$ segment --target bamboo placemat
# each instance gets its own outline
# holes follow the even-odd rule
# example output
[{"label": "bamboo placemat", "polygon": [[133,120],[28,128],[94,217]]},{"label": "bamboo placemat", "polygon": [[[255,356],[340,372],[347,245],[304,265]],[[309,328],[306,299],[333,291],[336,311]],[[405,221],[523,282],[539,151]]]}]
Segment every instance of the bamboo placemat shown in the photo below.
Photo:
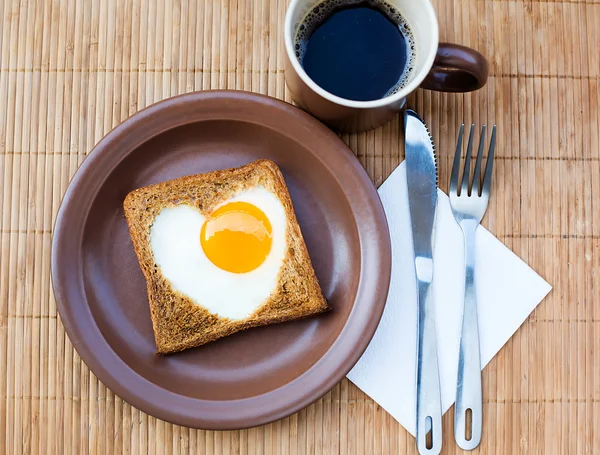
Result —
[{"label": "bamboo placemat", "polygon": [[[284,84],[282,26],[288,0],[72,0],[38,1],[0,0],[0,454],[88,453],[325,454],[415,453],[414,439],[373,401],[345,379],[315,404],[293,416],[263,427],[233,432],[197,431],[168,424],[137,411],[105,388],[85,366],[66,337],[51,290],[49,264],[53,221],[69,180],[93,145],[115,125],[145,106],[178,93],[215,88],[251,90],[291,101]],[[499,134],[494,192],[484,225],[556,287],[484,371],[484,437],[479,452],[498,454],[536,453],[555,454],[596,453],[600,452],[600,325],[600,212],[597,194],[600,189],[600,50],[600,0],[573,1],[436,0],[442,39],[475,47],[489,57],[492,72],[486,88],[467,96],[419,91],[408,102],[430,123],[441,157],[441,187],[447,186],[452,151],[460,122],[497,123]],[[403,158],[398,119],[372,132],[342,136],[362,162],[375,183],[379,185]],[[444,453],[458,453],[452,435],[452,412],[444,417]]]}]

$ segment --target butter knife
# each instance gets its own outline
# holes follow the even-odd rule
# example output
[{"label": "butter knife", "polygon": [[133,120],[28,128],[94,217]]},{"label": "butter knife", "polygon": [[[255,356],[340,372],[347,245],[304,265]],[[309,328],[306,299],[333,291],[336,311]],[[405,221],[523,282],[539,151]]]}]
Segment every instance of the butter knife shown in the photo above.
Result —
[{"label": "butter knife", "polygon": [[[417,401],[416,405],[417,447],[420,454],[439,454],[442,446],[442,420],[440,387],[436,343],[433,295],[431,291],[431,285],[433,277],[433,249],[434,227],[437,202],[437,162],[431,137],[424,123],[414,111],[406,110],[404,114],[405,138],[405,153],[409,206],[411,220],[415,271],[417,282],[418,309],[417,344],[416,393]],[[427,437],[429,430],[432,434]]]}]

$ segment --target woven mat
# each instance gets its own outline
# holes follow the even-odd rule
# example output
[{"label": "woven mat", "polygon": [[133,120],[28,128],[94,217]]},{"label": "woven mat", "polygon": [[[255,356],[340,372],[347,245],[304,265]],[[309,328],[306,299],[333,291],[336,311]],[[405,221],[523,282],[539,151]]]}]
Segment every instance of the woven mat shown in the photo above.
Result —
[{"label": "woven mat", "polygon": [[[81,361],[65,334],[51,291],[49,264],[53,221],[70,179],[92,146],[115,125],[145,106],[178,93],[215,88],[244,89],[290,100],[284,84],[282,29],[287,0],[90,0],[36,1],[0,0],[0,454],[126,453],[287,454],[320,453],[362,454],[415,453],[414,439],[376,404],[345,379],[314,405],[286,419],[259,428],[229,432],[198,431],[174,426],[143,414],[106,389]],[[554,454],[597,453],[600,448],[600,356],[600,211],[597,193],[600,189],[600,50],[600,0],[564,1],[436,0],[442,39],[475,47],[489,57],[492,74],[486,87],[475,94],[461,95],[418,91],[408,102],[429,122],[441,156],[441,187],[447,187],[453,145],[461,122],[497,123],[499,132],[494,194],[483,224],[556,287],[484,371],[484,439],[478,452],[500,454],[536,453]],[[365,134],[343,136],[378,185],[403,159],[398,118],[383,127]],[[444,453],[460,453],[452,440],[452,412],[444,417]]]}]

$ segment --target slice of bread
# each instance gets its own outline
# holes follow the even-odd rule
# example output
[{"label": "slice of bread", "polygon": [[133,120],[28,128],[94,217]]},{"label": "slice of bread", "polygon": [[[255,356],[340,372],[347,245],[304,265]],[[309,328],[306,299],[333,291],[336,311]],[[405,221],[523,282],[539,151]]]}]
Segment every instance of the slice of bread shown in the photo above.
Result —
[{"label": "slice of bread", "polygon": [[[216,171],[204,174],[188,176],[138,189],[128,194],[124,202],[124,209],[133,245],[142,271],[145,277],[157,350],[158,354],[166,354],[198,346],[248,328],[276,323],[317,314],[328,310],[328,306],[317,281],[283,176],[275,163],[267,160],[259,160],[238,168]],[[276,287],[260,307],[246,319],[236,320],[220,317],[173,288],[154,261],[150,240],[150,229],[156,217],[163,208],[185,204],[197,207],[201,212],[210,213],[212,209],[242,191],[257,186],[262,186],[277,195],[284,207],[286,215],[286,252],[283,263],[278,275]]]}]

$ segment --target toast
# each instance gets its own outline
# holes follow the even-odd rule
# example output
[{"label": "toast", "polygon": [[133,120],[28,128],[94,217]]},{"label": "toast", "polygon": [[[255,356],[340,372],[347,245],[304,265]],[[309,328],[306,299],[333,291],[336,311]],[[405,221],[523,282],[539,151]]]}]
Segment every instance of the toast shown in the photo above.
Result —
[{"label": "toast", "polygon": [[[252,327],[277,323],[318,314],[329,309],[318,283],[293,207],[283,176],[276,164],[268,160],[259,160],[241,167],[185,177],[134,190],[127,195],[124,202],[124,209],[134,249],[146,282],[151,316],[158,354],[167,354],[198,346]],[[189,297],[174,289],[155,262],[150,241],[151,228],[157,215],[165,208],[186,204],[195,207],[201,212],[210,213],[213,209],[242,191],[260,185],[276,195],[283,205],[286,216],[286,249],[283,261],[278,273],[276,286],[265,301],[247,318],[234,320],[209,312],[200,302],[196,303]]]}]

